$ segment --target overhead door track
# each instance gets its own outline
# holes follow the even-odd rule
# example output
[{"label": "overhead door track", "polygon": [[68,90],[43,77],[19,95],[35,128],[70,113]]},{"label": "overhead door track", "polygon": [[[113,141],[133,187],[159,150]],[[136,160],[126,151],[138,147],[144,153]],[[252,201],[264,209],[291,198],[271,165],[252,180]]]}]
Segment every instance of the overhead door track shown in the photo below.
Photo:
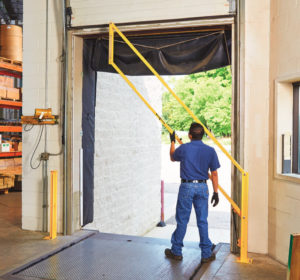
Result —
[{"label": "overhead door track", "polygon": [[[237,169],[241,172],[242,176],[241,210],[238,206],[224,190],[220,185],[219,188],[221,192],[229,202],[234,210],[241,218],[241,229],[239,242],[240,252],[240,256],[237,261],[243,263],[252,263],[252,259],[248,258],[248,197],[249,179],[249,175],[229,153],[208,129],[203,124],[196,116],[183,102],[170,87],[151,65],[126,37],[116,26],[114,23],[109,23],[109,59],[108,63],[115,69],[139,97],[170,133],[173,133],[172,128],[163,120],[142,95],[122,71],[114,62],[114,32],[116,32],[147,67],[160,81],[173,96],[196,122],[202,125],[206,133],[230,160]],[[176,140],[181,144],[183,143],[180,138],[176,134]]]}]

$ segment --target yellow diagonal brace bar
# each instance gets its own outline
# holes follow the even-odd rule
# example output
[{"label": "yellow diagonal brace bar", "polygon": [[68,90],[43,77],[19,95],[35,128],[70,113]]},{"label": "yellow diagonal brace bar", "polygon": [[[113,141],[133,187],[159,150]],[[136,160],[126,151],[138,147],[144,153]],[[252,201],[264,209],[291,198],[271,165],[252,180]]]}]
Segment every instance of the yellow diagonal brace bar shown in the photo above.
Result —
[{"label": "yellow diagonal brace bar", "polygon": [[131,43],[121,31],[112,23],[110,25],[119,35],[127,44],[134,52],[143,62],[148,68],[161,82],[168,90],[174,97],[184,108],[196,122],[200,123],[203,127],[206,133],[215,143],[231,161],[238,169],[241,173],[245,173],[244,169],[240,166],[238,162],[234,159],[222,145],[214,136],[203,124],[194,114],[183,102],[175,93],[163,79],[157,72],[148,62],[142,55]]}]

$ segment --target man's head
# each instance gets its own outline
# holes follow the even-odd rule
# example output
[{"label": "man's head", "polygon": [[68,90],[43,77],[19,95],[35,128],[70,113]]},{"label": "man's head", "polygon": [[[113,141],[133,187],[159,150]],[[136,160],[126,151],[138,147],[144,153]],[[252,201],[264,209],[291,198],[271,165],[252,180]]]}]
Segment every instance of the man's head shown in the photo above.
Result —
[{"label": "man's head", "polygon": [[189,132],[189,138],[192,140],[202,140],[204,133],[204,128],[199,123],[193,122],[190,127]]}]

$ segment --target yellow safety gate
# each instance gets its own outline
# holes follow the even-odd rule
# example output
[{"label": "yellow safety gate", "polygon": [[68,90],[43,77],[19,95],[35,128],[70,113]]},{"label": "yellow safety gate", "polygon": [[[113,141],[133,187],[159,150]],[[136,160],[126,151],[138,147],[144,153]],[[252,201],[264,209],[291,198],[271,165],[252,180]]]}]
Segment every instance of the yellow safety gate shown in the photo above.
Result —
[{"label": "yellow safety gate", "polygon": [[[139,97],[171,134],[173,131],[168,125],[157,113],[140,93],[127,77],[114,62],[114,32],[116,32],[149,69],[160,81],[174,97],[184,108],[193,119],[196,122],[201,124],[204,128],[205,132],[214,142],[231,161],[234,165],[242,174],[241,210],[237,205],[224,190],[221,186],[218,186],[221,192],[230,203],[235,212],[241,217],[241,229],[240,238],[238,242],[240,249],[240,256],[237,261],[243,263],[251,263],[253,260],[247,257],[248,249],[248,197],[249,175],[229,153],[207,128],[202,123],[194,114],[183,102],[156,71],[135,47],[131,43],[122,32],[118,29],[114,23],[110,23],[109,28],[109,63],[122,77]],[[176,134],[176,139],[181,145],[182,143],[180,138]]]}]

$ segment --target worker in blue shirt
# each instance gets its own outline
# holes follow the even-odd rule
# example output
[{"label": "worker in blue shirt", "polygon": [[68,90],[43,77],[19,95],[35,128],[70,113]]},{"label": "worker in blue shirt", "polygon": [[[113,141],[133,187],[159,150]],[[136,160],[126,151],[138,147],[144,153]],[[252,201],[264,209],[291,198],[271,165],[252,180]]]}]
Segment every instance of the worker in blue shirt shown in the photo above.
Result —
[{"label": "worker in blue shirt", "polygon": [[188,136],[192,142],[186,143],[175,149],[175,130],[170,136],[171,143],[170,152],[170,157],[171,161],[180,161],[180,170],[181,182],[178,195],[176,210],[176,219],[177,225],[176,229],[172,235],[171,241],[172,245],[171,249],[166,249],[165,252],[166,257],[178,260],[182,260],[182,253],[183,241],[186,231],[191,211],[193,204],[195,210],[200,238],[201,258],[202,263],[210,262],[215,259],[215,254],[213,251],[215,246],[210,240],[208,234],[208,224],[207,220],[208,214],[208,204],[209,192],[207,184],[209,170],[210,170],[212,183],[214,192],[211,201],[214,207],[218,204],[219,200],[218,193],[218,175],[217,170],[220,166],[218,158],[214,148],[207,145],[202,142],[202,138],[204,134],[204,129],[199,123],[192,123],[190,127]]}]

